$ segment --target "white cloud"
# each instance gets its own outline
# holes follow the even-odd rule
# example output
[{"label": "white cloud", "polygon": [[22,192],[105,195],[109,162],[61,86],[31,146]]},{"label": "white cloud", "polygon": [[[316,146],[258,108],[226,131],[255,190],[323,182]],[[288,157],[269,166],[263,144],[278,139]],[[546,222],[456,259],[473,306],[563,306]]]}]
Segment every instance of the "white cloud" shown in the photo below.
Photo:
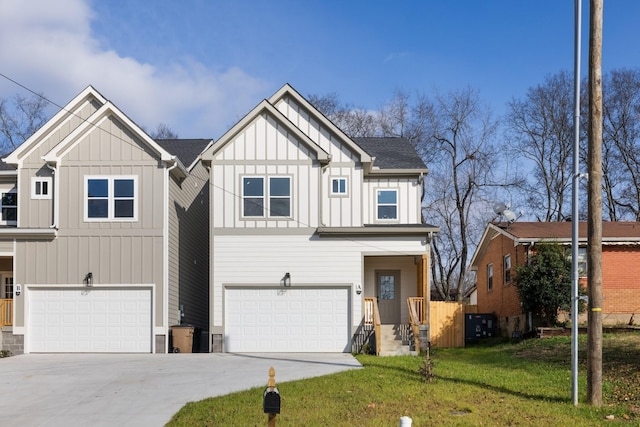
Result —
[{"label": "white cloud", "polygon": [[[209,69],[195,59],[160,67],[123,56],[112,50],[104,49],[91,31],[92,10],[86,0],[32,0],[26,1],[0,0],[0,72],[12,78],[33,90],[44,94],[59,105],[63,105],[90,84],[97,89],[140,125],[153,130],[158,123],[165,123],[182,137],[217,137],[265,96],[266,83],[234,67],[218,70]],[[0,97],[7,97],[20,92],[20,88],[5,81],[0,81]]]}]

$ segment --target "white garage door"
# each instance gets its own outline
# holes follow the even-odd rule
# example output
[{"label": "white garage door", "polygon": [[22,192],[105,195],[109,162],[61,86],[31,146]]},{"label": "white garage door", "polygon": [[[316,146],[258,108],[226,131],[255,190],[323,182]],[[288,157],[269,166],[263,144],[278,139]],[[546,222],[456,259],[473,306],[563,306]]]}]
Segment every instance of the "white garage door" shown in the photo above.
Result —
[{"label": "white garage door", "polygon": [[225,290],[225,351],[230,352],[341,352],[350,351],[349,322],[349,294],[346,288],[326,288],[266,289],[262,288],[244,289],[231,288]]},{"label": "white garage door", "polygon": [[119,352],[130,353],[135,352],[148,353],[152,351],[151,342],[152,333],[151,318],[151,289],[82,288],[72,289],[54,288],[56,289],[32,289],[29,294],[29,352]]}]

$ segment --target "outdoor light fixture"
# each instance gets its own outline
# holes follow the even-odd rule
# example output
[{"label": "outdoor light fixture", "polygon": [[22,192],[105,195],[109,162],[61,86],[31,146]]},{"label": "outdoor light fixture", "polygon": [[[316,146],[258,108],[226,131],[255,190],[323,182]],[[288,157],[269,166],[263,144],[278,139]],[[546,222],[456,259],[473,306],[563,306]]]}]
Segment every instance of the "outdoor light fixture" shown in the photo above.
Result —
[{"label": "outdoor light fixture", "polygon": [[86,274],[84,280],[85,284],[87,287],[91,287],[93,284],[93,277],[92,272],[90,272]]},{"label": "outdoor light fixture", "polygon": [[284,276],[283,283],[285,287],[290,287],[291,285],[291,276],[289,272],[286,272]]}]

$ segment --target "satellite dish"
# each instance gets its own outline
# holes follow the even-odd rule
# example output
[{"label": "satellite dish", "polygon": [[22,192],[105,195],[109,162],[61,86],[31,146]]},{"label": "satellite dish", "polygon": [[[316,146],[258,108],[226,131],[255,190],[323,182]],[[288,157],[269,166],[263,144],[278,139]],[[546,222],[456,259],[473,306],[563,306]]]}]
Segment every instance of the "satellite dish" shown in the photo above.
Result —
[{"label": "satellite dish", "polygon": [[502,215],[504,211],[508,209],[509,207],[509,205],[503,202],[498,202],[494,204],[493,207],[494,212],[498,215]]},{"label": "satellite dish", "polygon": [[515,222],[517,218],[515,213],[507,209],[505,209],[502,213],[502,214],[507,222],[512,223],[514,223]]},{"label": "satellite dish", "polygon": [[510,204],[502,202],[495,202],[493,207],[494,212],[501,217],[503,217],[506,222],[510,224],[514,223],[519,217],[513,211],[509,210]]}]

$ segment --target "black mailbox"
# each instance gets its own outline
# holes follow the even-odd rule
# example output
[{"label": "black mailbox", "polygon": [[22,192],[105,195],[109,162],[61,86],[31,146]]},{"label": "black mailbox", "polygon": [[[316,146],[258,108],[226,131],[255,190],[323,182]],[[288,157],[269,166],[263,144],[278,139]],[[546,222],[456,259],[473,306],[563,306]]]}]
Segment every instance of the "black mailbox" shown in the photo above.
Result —
[{"label": "black mailbox", "polygon": [[280,414],[280,396],[277,388],[273,387],[267,387],[264,392],[263,401],[263,408],[265,414]]}]

